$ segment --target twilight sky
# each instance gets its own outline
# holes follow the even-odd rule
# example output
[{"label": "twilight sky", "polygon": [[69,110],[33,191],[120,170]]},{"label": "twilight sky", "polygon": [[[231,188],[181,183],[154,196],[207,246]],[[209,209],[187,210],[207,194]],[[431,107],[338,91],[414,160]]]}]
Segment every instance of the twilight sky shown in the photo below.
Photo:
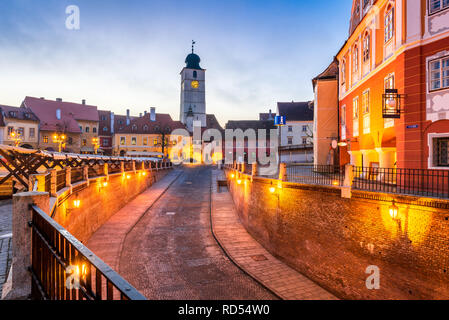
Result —
[{"label": "twilight sky", "polygon": [[[59,97],[66,101],[80,102],[84,98],[90,104],[122,114],[129,108],[134,116],[155,105],[157,113],[170,113],[175,120],[179,118],[180,90],[180,74],[186,55],[190,52],[192,38],[197,42],[195,52],[202,58],[201,66],[206,69],[206,85],[207,113],[214,113],[223,126],[227,120],[257,119],[259,112],[275,111],[277,101],[304,101],[313,99],[311,79],[325,69],[346,39],[352,0],[303,1],[299,0],[226,0],[175,0],[142,1],[132,0],[0,0],[0,104],[19,106],[26,95],[51,99]],[[80,9],[81,29],[76,31],[65,29],[66,11],[68,5],[77,5]]]}]

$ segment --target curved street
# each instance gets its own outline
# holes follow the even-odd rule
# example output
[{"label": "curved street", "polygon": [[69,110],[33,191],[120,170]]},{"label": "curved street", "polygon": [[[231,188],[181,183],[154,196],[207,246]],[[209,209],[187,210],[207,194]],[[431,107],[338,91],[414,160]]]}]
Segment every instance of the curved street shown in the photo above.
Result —
[{"label": "curved street", "polygon": [[149,299],[228,300],[247,299],[251,300],[268,299],[276,299],[276,297],[243,272],[228,259],[213,237],[210,224],[210,209],[211,167],[186,167],[181,175],[161,197],[142,217],[131,231],[126,236],[119,260],[118,272]]}]

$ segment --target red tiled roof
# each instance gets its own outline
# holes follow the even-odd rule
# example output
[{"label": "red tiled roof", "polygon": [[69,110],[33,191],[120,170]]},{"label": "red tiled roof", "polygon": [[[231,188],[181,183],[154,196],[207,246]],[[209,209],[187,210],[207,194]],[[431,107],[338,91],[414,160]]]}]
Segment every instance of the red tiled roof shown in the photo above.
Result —
[{"label": "red tiled roof", "polygon": [[148,134],[157,134],[162,131],[169,134],[176,129],[187,129],[180,121],[174,121],[169,114],[164,114],[156,113],[156,121],[150,121],[150,112],[140,117],[130,117],[130,122],[128,126],[126,123],[126,116],[118,115],[114,115],[114,129],[115,133],[125,133]]},{"label": "red tiled roof", "polygon": [[[77,120],[83,121],[99,121],[97,106],[86,105],[75,103],[59,101],[48,100],[31,97],[26,97],[21,106],[31,109],[36,116],[40,119],[41,125],[41,130],[54,131],[63,131],[75,133],[81,133]],[[56,117],[56,110],[61,109],[61,118],[59,121]]]}]

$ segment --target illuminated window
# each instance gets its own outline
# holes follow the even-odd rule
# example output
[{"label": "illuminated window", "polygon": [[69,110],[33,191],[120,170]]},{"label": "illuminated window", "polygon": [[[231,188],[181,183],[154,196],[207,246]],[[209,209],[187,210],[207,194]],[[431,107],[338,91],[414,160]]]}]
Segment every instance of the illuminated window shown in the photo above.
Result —
[{"label": "illuminated window", "polygon": [[429,5],[429,10],[430,14],[432,14],[445,9],[449,8],[449,0],[430,0]]},{"label": "illuminated window", "polygon": [[392,8],[386,13],[385,18],[385,42],[387,42],[393,38],[394,32],[394,8]]},{"label": "illuminated window", "polygon": [[88,140],[84,139],[82,141],[82,146],[86,146],[87,145],[87,141]]},{"label": "illuminated window", "polygon": [[370,92],[371,91],[367,90],[363,92],[362,97],[362,110],[364,114],[365,114],[370,112]]},{"label": "illuminated window", "polygon": [[143,138],[143,145],[147,145],[148,143],[148,138]]},{"label": "illuminated window", "polygon": [[136,145],[137,143],[137,138],[136,137],[132,137],[131,143],[132,145]]},{"label": "illuminated window", "polygon": [[[394,89],[395,85],[394,76],[394,74],[391,74],[387,76],[384,81],[384,89]],[[384,118],[384,128],[387,128],[394,127],[394,119],[392,118]]]},{"label": "illuminated window", "polygon": [[120,137],[120,145],[125,145],[126,141],[126,137]]},{"label": "illuminated window", "polygon": [[8,136],[11,136],[12,132],[14,132],[14,127],[8,127]]},{"label": "illuminated window", "polygon": [[430,91],[449,88],[449,57],[446,57],[436,60],[430,62]]},{"label": "illuminated window", "polygon": [[154,140],[154,146],[157,146],[158,144],[158,140],[156,137]]},{"label": "illuminated window", "polygon": [[49,139],[48,136],[43,136],[43,143],[48,143]]}]

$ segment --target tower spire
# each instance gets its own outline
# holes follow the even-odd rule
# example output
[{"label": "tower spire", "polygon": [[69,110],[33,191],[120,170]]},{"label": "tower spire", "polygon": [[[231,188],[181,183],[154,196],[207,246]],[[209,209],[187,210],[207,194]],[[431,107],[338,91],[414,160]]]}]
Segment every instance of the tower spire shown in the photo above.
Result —
[{"label": "tower spire", "polygon": [[196,43],[193,39],[192,41],[192,55],[194,52],[194,46]]}]

